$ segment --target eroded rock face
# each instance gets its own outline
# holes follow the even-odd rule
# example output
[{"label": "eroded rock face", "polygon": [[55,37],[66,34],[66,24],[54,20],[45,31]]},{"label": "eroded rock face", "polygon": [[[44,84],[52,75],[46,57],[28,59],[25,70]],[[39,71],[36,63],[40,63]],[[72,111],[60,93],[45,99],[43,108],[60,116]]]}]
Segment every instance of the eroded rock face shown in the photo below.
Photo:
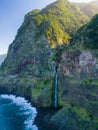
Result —
[{"label": "eroded rock face", "polygon": [[98,89],[97,85],[98,87],[98,58],[97,56],[98,52],[96,49],[95,51],[91,50],[76,51],[68,50],[69,51],[65,51],[62,55],[62,61],[59,70],[59,99],[62,104],[66,106],[66,103],[64,102],[68,101],[73,104],[77,106],[86,108],[90,113],[98,118],[98,115],[96,110],[98,109],[98,97],[97,95]]},{"label": "eroded rock face", "polygon": [[93,78],[91,77],[96,77],[97,75],[97,69],[98,71],[97,64],[97,60],[98,60],[93,54],[93,52],[87,51],[83,51],[81,55],[79,57],[79,64],[81,68],[81,73],[82,71],[86,74],[84,75],[88,75],[86,76]]},{"label": "eroded rock face", "polygon": [[82,11],[78,8],[78,6],[74,4],[64,0],[60,0],[60,1],[53,2],[55,3],[49,5],[45,8],[40,11],[41,10],[34,10],[28,13],[25,17],[24,21],[22,25],[19,29],[15,38],[15,39],[9,47],[8,53],[7,57],[2,66],[1,69],[5,75],[30,75],[37,76],[42,75],[43,77],[43,74],[47,75],[46,72],[47,70],[50,74],[51,73],[52,53],[50,47],[54,48],[58,45],[64,44],[68,44],[70,39],[79,27],[80,27],[85,24],[89,20],[88,16],[84,15]]},{"label": "eroded rock face", "polygon": [[79,57],[79,64],[81,67],[92,66],[96,64],[96,60],[93,56],[90,51],[83,51]]},{"label": "eroded rock face", "polygon": [[97,73],[98,69],[98,66],[97,61],[98,63],[98,58],[96,57],[96,53],[98,53],[97,51],[93,52],[95,51],[84,51],[80,52],[73,52],[75,53],[69,52],[64,52],[62,56],[63,61],[62,62],[61,67],[62,65],[62,71],[65,76],[74,77],[81,78],[85,77],[90,78],[97,78],[98,72]]},{"label": "eroded rock face", "polygon": [[10,44],[9,49],[7,57],[3,64],[2,63],[1,70],[7,75],[17,75],[15,76],[21,75],[22,77],[25,76],[42,77],[48,77],[51,75],[52,69],[52,52],[49,46],[49,44],[44,34],[40,36],[39,37],[38,31],[39,31],[36,25],[32,20],[27,17],[29,16],[27,16],[23,24],[19,30],[17,35],[15,39],[11,45]]}]

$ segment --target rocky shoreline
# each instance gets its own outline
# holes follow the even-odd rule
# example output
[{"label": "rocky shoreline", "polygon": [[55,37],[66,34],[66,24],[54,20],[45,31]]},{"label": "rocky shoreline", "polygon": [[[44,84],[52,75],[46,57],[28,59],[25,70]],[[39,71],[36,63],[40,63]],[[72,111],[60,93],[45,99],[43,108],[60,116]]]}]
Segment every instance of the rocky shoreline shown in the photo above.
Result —
[{"label": "rocky shoreline", "polygon": [[[52,108],[41,108],[38,106],[36,106],[38,105],[32,102],[31,101],[30,97],[26,97],[28,96],[24,97],[25,99],[29,101],[32,105],[32,107],[35,107],[37,111],[38,112],[34,122],[34,124],[36,124],[38,128],[38,130],[56,130],[52,128],[50,121],[51,117],[61,108],[55,109],[51,107]],[[0,95],[3,94],[14,95],[18,97],[18,96],[22,96],[23,97],[21,94],[18,94],[10,92],[9,91],[4,89],[5,88],[0,88]]]},{"label": "rocky shoreline", "polygon": [[[98,122],[96,113],[98,112],[92,110],[96,108],[94,107],[93,106],[93,102],[96,100],[94,99],[95,95],[92,99],[92,95],[89,95],[89,97],[85,97],[88,95],[88,89],[90,93],[91,92],[90,90],[95,93],[97,92],[97,86],[95,85],[91,85],[93,86],[88,85],[88,86],[84,84],[84,88],[82,84],[82,86],[76,86],[76,84],[71,86],[71,85],[67,83],[68,87],[66,85],[66,92],[69,91],[69,93],[65,93],[66,100],[65,101],[64,97],[60,97],[60,94],[59,97],[59,104],[63,103],[62,104],[62,107],[61,107],[57,109],[52,108],[48,101],[49,101],[47,96],[43,101],[39,100],[39,99],[43,98],[39,96],[37,92],[35,96],[35,90],[34,92],[32,88],[32,94],[31,91],[29,84],[27,88],[28,81],[32,80],[28,78],[28,80],[26,79],[7,79],[9,78],[5,79],[5,78],[0,81],[0,94],[12,94],[17,96],[21,96],[28,100],[30,102],[31,102],[33,107],[36,107],[38,114],[35,120],[35,124],[38,126],[39,130],[67,130],[71,129],[76,130],[83,130],[84,128],[87,130],[96,130],[96,126]],[[90,102],[91,102],[90,104],[85,101],[87,100],[81,99],[82,94],[83,96],[84,94],[84,98],[89,98]],[[78,94],[76,93],[80,94],[80,97],[74,97],[73,93],[74,94]],[[44,92],[46,95],[46,92],[43,88],[43,93],[42,97],[44,95]],[[32,81],[31,87],[33,87],[34,83]],[[22,82],[26,80],[26,84],[25,82]],[[41,89],[40,87],[39,92],[41,92],[40,89]],[[63,83],[62,81],[62,85],[63,87]],[[62,87],[62,91],[63,93],[63,89]],[[60,91],[59,89],[59,93],[61,93]],[[88,107],[87,105],[89,105],[89,109]],[[83,104],[84,106],[84,108],[83,109]],[[49,84],[49,83],[47,84],[48,86]],[[88,109],[88,110],[86,109],[87,107]],[[93,113],[94,111],[95,113],[95,114]],[[96,106],[97,108],[97,103]],[[46,81],[45,84],[46,85]],[[73,88],[71,87],[73,86]],[[95,90],[96,88],[96,92]],[[77,93],[76,91],[77,89]],[[61,95],[63,96],[65,95]],[[84,100],[84,104],[83,103]],[[79,93],[80,92],[82,93]],[[97,100],[97,97],[96,98]]]}]

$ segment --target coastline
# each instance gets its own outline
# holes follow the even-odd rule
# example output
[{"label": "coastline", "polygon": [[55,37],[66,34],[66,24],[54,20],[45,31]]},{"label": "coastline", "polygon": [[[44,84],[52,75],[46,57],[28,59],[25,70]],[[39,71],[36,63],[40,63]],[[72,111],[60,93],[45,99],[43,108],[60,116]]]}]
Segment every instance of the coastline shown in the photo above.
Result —
[{"label": "coastline", "polygon": [[[2,128],[0,127],[1,129],[0,130],[6,129],[9,128],[7,129],[17,130],[18,126],[19,128],[19,130],[22,130],[22,128],[25,128],[26,130],[31,129],[38,130],[37,126],[34,122],[35,119],[37,115],[37,111],[35,107],[33,107],[31,103],[28,101],[30,100],[28,100],[23,97],[10,94],[0,94],[0,98],[1,104],[0,102],[1,107],[0,107],[2,111],[3,110],[4,112],[3,116],[2,113],[2,112],[1,110],[0,114],[1,119],[0,122],[2,122],[2,124],[4,124]],[[8,118],[9,122],[8,124],[6,124],[5,120],[7,120]],[[14,121],[14,122],[12,121],[13,119]],[[19,126],[16,125],[19,124]]]},{"label": "coastline", "polygon": [[36,108],[37,112],[37,116],[36,116],[33,124],[37,126],[38,128],[38,130],[58,130],[53,128],[52,127],[50,124],[50,119],[58,110],[57,109],[49,108],[44,108],[40,107],[36,104],[32,102],[30,97],[25,96],[21,96],[21,94],[18,94],[10,92],[4,89],[4,90],[0,88],[0,95],[3,95],[1,94],[6,95],[7,94],[8,95],[12,95],[18,97],[20,97],[18,96],[25,98],[30,104],[31,102],[31,106]]}]

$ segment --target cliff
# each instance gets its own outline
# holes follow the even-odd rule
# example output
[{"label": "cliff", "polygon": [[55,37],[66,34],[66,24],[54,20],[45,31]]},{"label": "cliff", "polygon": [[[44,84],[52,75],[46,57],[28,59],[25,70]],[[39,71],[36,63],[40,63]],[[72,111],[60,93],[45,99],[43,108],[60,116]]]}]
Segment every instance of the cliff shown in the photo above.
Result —
[{"label": "cliff", "polygon": [[39,73],[44,70],[45,73],[45,68],[49,73],[50,71],[51,70],[48,71],[51,61],[51,51],[50,47],[53,48],[60,44],[68,44],[69,40],[79,27],[86,23],[88,20],[87,16],[86,16],[81,12],[77,6],[70,3],[66,0],[58,0],[58,1],[48,6],[40,11],[38,10],[34,10],[28,13],[25,17],[24,21],[22,25],[19,29],[16,36],[14,41],[13,42],[9,47],[9,51],[8,52],[7,57],[2,66],[3,73],[13,75],[18,75],[22,73],[26,73],[22,75],[40,75]]},{"label": "cliff", "polygon": [[[41,110],[44,108],[45,115],[42,114],[40,121],[47,126],[41,130],[47,129],[56,130],[63,130],[67,129],[80,130],[86,129],[87,130],[96,130],[98,127],[98,111],[97,113],[98,105],[98,98],[97,94],[98,90],[98,77],[98,48],[97,44],[98,39],[97,36],[98,18],[97,14],[89,23],[89,17],[82,12],[78,6],[65,0],[59,0],[41,10],[34,10],[28,13],[25,17],[24,21],[22,25],[19,29],[15,38],[12,44],[10,44],[7,56],[5,60],[2,64],[0,68],[0,93],[5,93],[18,95],[23,96],[31,101],[35,106]],[[58,65],[58,105],[61,110],[57,109],[56,111],[50,110],[52,102],[53,87],[54,83],[55,69],[56,65]],[[41,122],[38,126],[40,127]],[[78,27],[80,29],[77,31]]]},{"label": "cliff", "polygon": [[[97,28],[98,24],[97,19],[98,21],[98,14],[91,19],[91,21],[81,28],[80,28],[72,39],[69,45],[70,46],[65,47],[61,57],[62,58],[61,63],[59,69],[59,102],[65,107],[55,115],[51,119],[54,124],[58,127],[60,126],[60,129],[65,129],[63,128],[70,129],[77,129],[82,130],[83,128],[89,130],[87,129],[92,129],[96,130],[97,128],[96,122],[97,120],[98,122],[98,115],[97,111],[98,107],[98,98],[97,94],[98,90],[98,49],[97,44],[98,46],[97,33]],[[82,122],[81,121],[85,120],[85,122],[89,122],[88,123],[87,127],[85,123],[84,123],[84,127],[80,127],[77,125],[73,126],[75,125],[77,121],[76,115],[78,114],[82,119],[80,122],[79,120],[79,126]],[[67,124],[61,121],[61,119],[66,122],[67,122]],[[74,109],[75,106],[78,106],[78,108]],[[91,114],[89,116],[85,116],[89,114]],[[84,116],[84,120],[82,117],[80,116]],[[91,117],[89,119],[85,117],[89,117]],[[88,121],[93,120],[92,122]],[[92,124],[92,127],[89,125]],[[96,117],[96,121],[94,119]],[[72,122],[69,120],[73,120]],[[95,123],[95,125],[93,124],[91,123],[94,123]],[[75,120],[74,125],[73,123]],[[71,106],[69,104],[70,102]],[[86,108],[85,109],[85,110],[82,109]],[[65,117],[64,115],[65,112]]]}]

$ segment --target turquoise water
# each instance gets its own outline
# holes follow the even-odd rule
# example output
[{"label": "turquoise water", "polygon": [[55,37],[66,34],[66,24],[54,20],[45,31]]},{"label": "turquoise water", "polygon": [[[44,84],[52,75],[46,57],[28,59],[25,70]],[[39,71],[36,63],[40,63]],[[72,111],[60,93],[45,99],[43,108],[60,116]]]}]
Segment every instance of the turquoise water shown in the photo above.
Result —
[{"label": "turquoise water", "polygon": [[32,104],[28,103],[28,101],[21,97],[16,97],[12,95],[0,95],[0,130],[38,130],[37,126],[34,124],[34,120],[37,114],[37,112],[35,108],[30,105]]}]

